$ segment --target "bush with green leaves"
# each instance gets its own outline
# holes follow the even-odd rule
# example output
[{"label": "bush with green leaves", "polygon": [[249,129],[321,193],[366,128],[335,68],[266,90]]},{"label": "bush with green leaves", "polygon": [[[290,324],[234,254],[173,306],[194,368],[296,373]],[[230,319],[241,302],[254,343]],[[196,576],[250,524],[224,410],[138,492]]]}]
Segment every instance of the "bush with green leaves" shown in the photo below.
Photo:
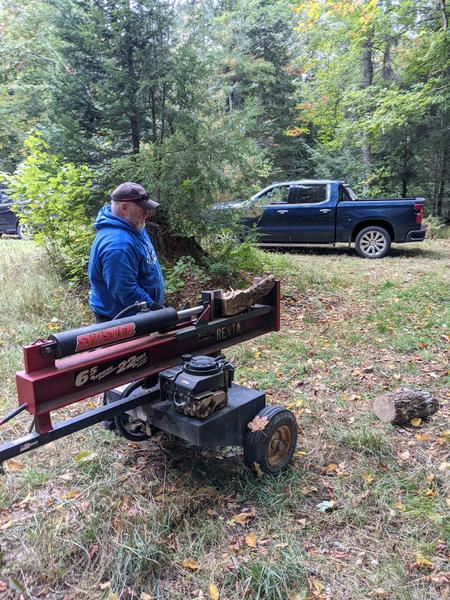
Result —
[{"label": "bush with green leaves", "polygon": [[429,215],[424,219],[423,224],[427,230],[427,237],[433,239],[440,238],[444,238],[448,237],[448,227],[446,227],[444,222],[441,218]]},{"label": "bush with green leaves", "polygon": [[210,249],[210,253],[205,259],[208,273],[214,276],[221,276],[236,280],[241,283],[246,277],[244,275],[250,273],[259,274],[264,272],[265,266],[261,258],[261,253],[257,252],[251,240],[247,239],[239,243],[231,237],[227,239],[221,239],[212,244]]},{"label": "bush with green leaves", "polygon": [[32,133],[25,142],[26,158],[12,175],[5,175],[11,196],[15,204],[14,209],[17,213],[21,222],[29,226],[37,243],[43,245],[60,273],[75,283],[79,283],[85,279],[90,247],[95,233],[92,224],[92,216],[89,210],[89,199],[92,183],[91,170],[85,165],[78,166],[72,163],[63,161],[59,156],[50,153],[48,146],[42,135],[38,133]]},{"label": "bush with green leaves", "polygon": [[196,278],[201,282],[207,280],[204,271],[196,264],[194,259],[190,256],[183,256],[174,263],[173,265],[169,266],[163,264],[162,267],[165,284],[165,291],[168,296],[179,294],[181,292],[185,289],[187,278]]}]

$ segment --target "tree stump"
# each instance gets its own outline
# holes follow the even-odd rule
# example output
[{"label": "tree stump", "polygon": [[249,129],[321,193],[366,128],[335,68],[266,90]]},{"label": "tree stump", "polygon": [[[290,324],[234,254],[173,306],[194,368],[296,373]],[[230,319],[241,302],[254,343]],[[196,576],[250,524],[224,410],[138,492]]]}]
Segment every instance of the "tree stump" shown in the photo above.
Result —
[{"label": "tree stump", "polygon": [[396,392],[388,393],[375,399],[373,405],[373,410],[377,417],[384,422],[399,425],[409,423],[411,419],[416,417],[425,418],[435,413],[439,407],[439,401],[433,397],[431,393],[420,389],[404,388]]},{"label": "tree stump", "polygon": [[221,300],[222,306],[222,316],[231,316],[242,312],[254,304],[260,299],[267,295],[272,289],[275,284],[275,279],[272,275],[261,279],[256,279],[252,286],[243,290],[234,290],[223,292]]}]

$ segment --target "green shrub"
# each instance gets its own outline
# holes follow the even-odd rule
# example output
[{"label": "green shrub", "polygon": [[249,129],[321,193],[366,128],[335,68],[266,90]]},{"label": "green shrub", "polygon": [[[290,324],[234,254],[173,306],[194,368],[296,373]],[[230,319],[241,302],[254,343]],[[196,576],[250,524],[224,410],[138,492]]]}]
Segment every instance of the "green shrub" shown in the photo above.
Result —
[{"label": "green shrub", "polygon": [[440,238],[444,238],[448,237],[449,228],[445,227],[444,221],[438,217],[430,215],[423,220],[423,224],[427,229],[427,238],[433,239]]},{"label": "green shrub", "polygon": [[88,209],[88,204],[92,182],[90,169],[83,165],[79,166],[65,162],[58,156],[50,153],[46,142],[40,134],[34,133],[27,138],[25,145],[27,156],[23,162],[12,175],[6,175],[12,199],[17,202],[14,208],[22,222],[28,225],[33,232],[35,240],[46,248],[51,259],[61,274],[78,284],[85,279],[90,247],[95,233],[92,224],[92,219]]},{"label": "green shrub", "polygon": [[263,272],[264,266],[260,253],[257,252],[251,240],[246,240],[240,243],[231,236],[228,238],[219,240],[212,244],[210,248],[210,254],[205,260],[207,267],[208,273],[212,275],[227,276],[238,280],[245,273],[254,273]]},{"label": "green shrub", "polygon": [[169,267],[170,266],[162,265],[165,284],[165,291],[168,296],[178,294],[184,290],[188,279],[196,278],[201,281],[205,279],[205,275],[201,268],[196,263],[193,257],[189,256],[183,256],[175,262],[175,264]]}]

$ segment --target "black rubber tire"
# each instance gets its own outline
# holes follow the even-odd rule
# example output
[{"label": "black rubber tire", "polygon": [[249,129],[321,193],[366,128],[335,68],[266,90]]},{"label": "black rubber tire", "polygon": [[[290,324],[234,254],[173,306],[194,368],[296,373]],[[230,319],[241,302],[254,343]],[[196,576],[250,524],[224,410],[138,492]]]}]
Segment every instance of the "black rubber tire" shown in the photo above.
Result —
[{"label": "black rubber tire", "polygon": [[[358,255],[364,258],[373,259],[379,259],[383,258],[389,254],[392,242],[391,237],[387,230],[382,227],[373,225],[363,228],[357,235],[355,241],[355,249]],[[371,236],[375,245],[370,248],[369,241]]]},{"label": "black rubber tire", "polygon": [[23,225],[18,221],[16,227],[16,232],[19,238],[19,239],[26,240],[31,240],[33,237],[32,231],[30,227],[28,226]]},{"label": "black rubber tire", "polygon": [[[291,460],[296,447],[297,439],[297,423],[295,417],[292,412],[281,406],[267,406],[258,413],[257,417],[268,417],[268,422],[264,429],[260,431],[247,431],[244,442],[244,464],[254,473],[258,473],[259,469],[265,473],[274,475],[286,468]],[[270,444],[274,433],[282,427],[288,427],[290,438],[290,443],[287,449],[286,454],[278,464],[271,463],[269,456]]]},{"label": "black rubber tire", "polygon": [[114,421],[117,432],[124,438],[134,442],[141,442],[150,439],[150,436],[145,432],[135,433],[131,431],[127,428],[127,423],[130,419],[130,416],[126,413],[122,413],[114,417]]},{"label": "black rubber tire", "polygon": [[[135,442],[141,442],[150,439],[150,436],[145,432],[135,433],[129,429],[128,430],[127,424],[130,419],[130,415],[125,412],[119,414],[108,420],[103,422],[104,427],[109,430],[114,431],[126,439]],[[138,380],[129,384],[122,394],[121,399],[126,398],[133,391],[142,384],[143,380]],[[105,392],[103,400],[103,405],[109,404],[109,392]]]}]

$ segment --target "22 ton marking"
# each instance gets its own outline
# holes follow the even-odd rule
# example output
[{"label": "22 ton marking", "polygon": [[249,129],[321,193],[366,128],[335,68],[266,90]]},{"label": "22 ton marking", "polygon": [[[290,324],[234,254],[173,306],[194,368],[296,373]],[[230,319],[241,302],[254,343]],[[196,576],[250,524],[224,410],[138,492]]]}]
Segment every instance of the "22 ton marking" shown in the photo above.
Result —
[{"label": "22 ton marking", "polygon": [[100,366],[94,366],[88,369],[85,369],[76,374],[75,383],[75,387],[81,387],[88,383],[95,383],[103,380],[108,377],[121,374],[131,370],[138,369],[147,364],[148,360],[148,354],[146,352],[139,354],[130,356],[126,359]]}]

